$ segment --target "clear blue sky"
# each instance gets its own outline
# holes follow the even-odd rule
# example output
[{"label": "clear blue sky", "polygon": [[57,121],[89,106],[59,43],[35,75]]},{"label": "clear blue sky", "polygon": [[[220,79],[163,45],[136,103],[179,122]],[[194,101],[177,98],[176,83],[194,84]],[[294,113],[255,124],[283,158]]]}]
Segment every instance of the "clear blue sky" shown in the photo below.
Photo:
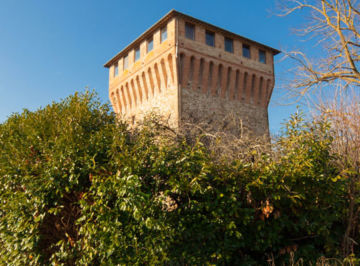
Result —
[{"label": "clear blue sky", "polygon": [[[300,16],[281,18],[271,14],[271,10],[275,10],[275,0],[258,0],[254,1],[236,0],[227,1],[193,0],[158,0],[154,1],[96,0],[64,0],[60,1],[38,0],[34,1],[24,0],[1,0],[0,11],[0,124],[13,112],[21,112],[23,108],[33,110],[59,100],[77,91],[82,91],[88,87],[96,90],[104,102],[108,101],[108,71],[102,65],[169,11],[174,9],[278,49],[294,49],[302,43],[291,32],[291,28],[302,23]],[[270,126],[271,132],[277,134],[283,120],[295,111],[295,105],[285,106],[279,104],[279,99],[284,92],[275,87],[269,110]],[[276,81],[278,85],[287,76],[286,69],[291,68],[291,62],[280,62],[281,54],[275,59]]]}]

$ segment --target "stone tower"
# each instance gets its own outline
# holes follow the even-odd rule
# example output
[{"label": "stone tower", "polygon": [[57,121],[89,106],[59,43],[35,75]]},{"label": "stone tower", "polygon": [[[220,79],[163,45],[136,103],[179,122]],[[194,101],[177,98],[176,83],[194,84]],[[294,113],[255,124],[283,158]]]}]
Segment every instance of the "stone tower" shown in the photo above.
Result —
[{"label": "stone tower", "polygon": [[149,111],[154,111],[168,118],[171,126],[178,127],[187,122],[212,124],[215,128],[224,128],[224,119],[231,114],[240,120],[243,127],[251,134],[260,135],[269,134],[267,109],[274,85],[274,70],[273,57],[280,51],[176,11],[172,10],[104,65],[109,69],[109,95],[114,111],[120,116],[134,124],[138,119],[142,119]]}]

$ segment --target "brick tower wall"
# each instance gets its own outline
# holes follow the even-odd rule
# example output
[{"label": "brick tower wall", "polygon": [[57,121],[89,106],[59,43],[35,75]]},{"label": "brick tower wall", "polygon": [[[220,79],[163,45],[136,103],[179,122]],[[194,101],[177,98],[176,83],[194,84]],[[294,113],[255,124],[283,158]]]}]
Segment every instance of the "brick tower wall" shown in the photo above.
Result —
[{"label": "brick tower wall", "polygon": [[[274,76],[273,57],[278,51],[222,29],[177,12],[173,10],[107,63],[105,67],[109,67],[109,94],[112,105],[119,118],[125,119],[129,124],[134,125],[150,112],[154,112],[169,120],[170,125],[176,128],[186,123],[192,123],[204,125],[209,129],[224,131],[230,131],[237,135],[246,133],[258,135],[269,135],[267,108],[274,85]],[[206,44],[206,31],[212,32],[214,37],[214,43]],[[186,25],[194,30],[188,37],[185,33]],[[225,48],[225,39],[231,41],[232,49]],[[244,51],[251,56],[243,54],[244,46],[251,50]],[[167,37],[161,37],[166,27]],[[151,41],[154,49],[149,49]],[[126,57],[128,63],[124,64]],[[140,51],[136,57],[136,51]]]},{"label": "brick tower wall", "polygon": [[175,40],[175,19],[171,19],[167,24],[167,39],[161,43],[161,37],[160,28],[155,31],[152,35],[154,46],[153,51],[147,52],[147,40],[142,41],[140,45],[140,59],[134,63],[135,54],[135,50],[131,49],[128,54],[128,69],[123,69],[124,64],[123,57],[118,61],[119,74],[116,78],[114,74],[115,69],[113,65],[110,69],[109,96],[115,112],[119,117],[128,121],[130,125],[142,119],[149,113],[154,112],[161,115],[169,120],[170,125],[178,127],[178,82],[176,73]]},{"label": "brick tower wall", "polygon": [[257,61],[258,47],[251,44],[252,59],[248,59],[242,56],[241,41],[234,39],[234,53],[224,52],[224,35],[215,31],[215,47],[210,47],[205,44],[205,28],[198,23],[195,28],[195,40],[190,40],[185,37],[185,21],[180,18],[178,24],[178,38],[179,47],[178,51],[180,91],[180,106],[182,123],[190,122],[195,123],[205,123],[218,130],[228,130],[238,133],[240,129],[242,133],[254,133],[258,135],[269,134],[267,107],[270,99],[274,83],[273,68],[273,56],[271,52],[266,53],[266,64]]}]

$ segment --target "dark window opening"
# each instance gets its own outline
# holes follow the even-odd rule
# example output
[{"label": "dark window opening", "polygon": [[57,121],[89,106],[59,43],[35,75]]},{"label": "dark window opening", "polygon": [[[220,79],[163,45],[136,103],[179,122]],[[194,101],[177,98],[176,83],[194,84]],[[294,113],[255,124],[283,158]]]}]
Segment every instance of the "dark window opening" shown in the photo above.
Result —
[{"label": "dark window opening", "polygon": [[213,46],[214,48],[215,44],[215,34],[214,32],[206,31],[206,44],[210,46]]},{"label": "dark window opening", "polygon": [[153,38],[152,38],[148,40],[147,43],[147,52],[149,52],[153,50]]},{"label": "dark window opening", "polygon": [[140,48],[139,47],[135,49],[135,61],[138,61],[140,58]]},{"label": "dark window opening", "polygon": [[243,50],[242,48],[243,52],[243,57],[250,58],[251,58],[250,51],[250,46],[248,45],[243,44]]},{"label": "dark window opening", "polygon": [[262,63],[266,64],[266,52],[262,50],[259,50],[259,61]]},{"label": "dark window opening", "polygon": [[165,41],[167,38],[167,28],[165,25],[165,27],[161,29],[161,42]]},{"label": "dark window opening", "polygon": [[193,40],[195,40],[195,26],[193,24],[187,23],[185,25],[185,34],[186,38]]},{"label": "dark window opening", "polygon": [[224,45],[225,47],[225,51],[232,53],[233,53],[233,39],[225,37]]},{"label": "dark window opening", "polygon": [[119,74],[118,69],[118,64],[116,64],[115,67],[114,72],[114,76],[118,76],[118,72]]}]

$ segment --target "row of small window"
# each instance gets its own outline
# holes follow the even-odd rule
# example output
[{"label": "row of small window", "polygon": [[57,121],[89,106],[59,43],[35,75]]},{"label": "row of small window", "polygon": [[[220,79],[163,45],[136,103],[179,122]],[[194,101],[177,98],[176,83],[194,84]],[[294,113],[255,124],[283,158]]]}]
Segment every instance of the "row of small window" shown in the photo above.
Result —
[{"label": "row of small window", "polygon": [[[153,36],[146,41],[147,43],[147,53],[153,50],[154,46],[153,40]],[[160,41],[161,43],[165,41],[167,38],[167,28],[166,26],[161,29],[161,36]],[[134,62],[138,61],[140,58],[140,46],[136,47],[138,48],[135,48],[134,58]],[[123,68],[124,70],[128,68],[128,55],[125,55],[123,61]],[[118,65],[119,64],[115,64],[114,76],[116,76],[119,74]]]},{"label": "row of small window", "polygon": [[[185,34],[186,38],[193,40],[195,40],[195,25],[194,25],[190,23],[185,23]],[[210,46],[215,47],[215,33],[211,31],[206,30],[205,35],[205,40],[206,44]],[[225,51],[232,53],[234,52],[234,50],[233,39],[226,37],[224,39],[224,45]],[[242,55],[247,58],[251,58],[250,47],[249,45],[243,44],[242,47]],[[261,50],[259,50],[259,61],[262,63],[266,64],[266,55],[265,51]]]}]

